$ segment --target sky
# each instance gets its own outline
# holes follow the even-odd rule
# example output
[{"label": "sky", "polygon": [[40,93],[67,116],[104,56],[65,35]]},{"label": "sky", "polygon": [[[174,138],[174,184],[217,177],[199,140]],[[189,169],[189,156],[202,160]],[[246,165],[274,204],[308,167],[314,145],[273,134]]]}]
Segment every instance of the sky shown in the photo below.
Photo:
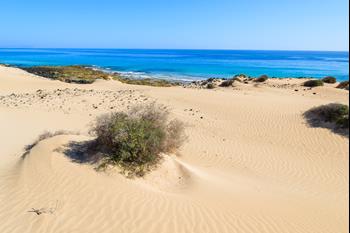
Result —
[{"label": "sky", "polygon": [[0,0],[0,47],[5,48],[133,48],[166,49],[239,49],[262,50],[308,50],[349,51],[349,5],[348,0],[92,0]]}]

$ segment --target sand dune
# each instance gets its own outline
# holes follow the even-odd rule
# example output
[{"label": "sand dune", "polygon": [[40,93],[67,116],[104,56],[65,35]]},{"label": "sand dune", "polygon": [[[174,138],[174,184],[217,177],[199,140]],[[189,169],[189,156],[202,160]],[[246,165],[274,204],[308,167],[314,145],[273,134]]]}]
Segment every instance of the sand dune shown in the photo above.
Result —
[{"label": "sand dune", "polygon": [[[303,112],[314,106],[331,102],[347,103],[349,93],[330,85],[310,90],[300,88],[300,80],[272,80],[267,84],[257,86],[243,85],[235,89],[198,90],[179,87],[159,88],[126,85],[113,81],[100,81],[90,85],[76,85],[42,79],[17,69],[0,66],[0,127],[1,131],[0,164],[0,232],[195,232],[290,232],[311,233],[348,232],[349,175],[348,138],[336,134],[326,129],[309,127],[302,116]],[[87,134],[89,124],[97,116],[105,112],[126,109],[136,103],[140,104],[155,101],[166,105],[171,111],[172,116],[185,121],[188,140],[176,155],[166,155],[156,170],[140,179],[128,179],[117,172],[97,172],[93,165],[74,161],[64,152],[71,142],[83,142],[91,139]],[[66,130],[80,133],[54,136],[38,143],[22,158],[23,148],[44,131]],[[290,82],[292,86],[284,86],[282,82]],[[34,210],[41,211],[39,216]]]}]

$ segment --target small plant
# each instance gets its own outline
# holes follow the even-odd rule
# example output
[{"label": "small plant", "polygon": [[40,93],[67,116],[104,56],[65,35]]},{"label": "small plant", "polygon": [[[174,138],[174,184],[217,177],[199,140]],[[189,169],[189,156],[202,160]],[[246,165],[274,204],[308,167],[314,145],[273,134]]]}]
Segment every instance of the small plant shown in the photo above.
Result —
[{"label": "small plant", "polygon": [[216,86],[212,83],[208,83],[206,86],[207,89],[214,89]]},{"label": "small plant", "polygon": [[336,78],[331,76],[328,76],[324,78],[321,80],[325,83],[333,84],[337,82]]},{"label": "small plant", "polygon": [[233,85],[234,81],[233,79],[229,79],[224,81],[220,84],[220,87],[229,87]]},{"label": "small plant", "polygon": [[124,171],[130,175],[142,176],[161,159],[161,154],[173,152],[181,145],[185,138],[183,132],[184,127],[182,123],[176,120],[168,121],[168,112],[159,106],[153,104],[145,106],[138,106],[126,113],[120,112],[104,115],[97,120],[91,131],[96,136],[95,147],[104,153],[108,164],[118,164]]},{"label": "small plant", "polygon": [[308,87],[312,87],[323,86],[324,84],[325,83],[321,80],[309,80],[305,82],[304,81],[303,86]]},{"label": "small plant", "polygon": [[349,90],[349,81],[344,81],[340,83],[339,84],[337,87],[337,88],[342,89]]},{"label": "small plant", "polygon": [[332,104],[323,105],[316,107],[313,108],[304,113],[304,118],[305,116],[311,126],[316,126],[314,127],[323,126],[328,128],[331,126],[323,124],[324,123],[329,123],[335,125],[334,129],[338,129],[349,130],[349,108],[347,105],[336,103],[330,103]]},{"label": "small plant", "polygon": [[266,75],[261,75],[261,76],[255,79],[254,81],[257,82],[264,82],[268,80],[268,76]]}]

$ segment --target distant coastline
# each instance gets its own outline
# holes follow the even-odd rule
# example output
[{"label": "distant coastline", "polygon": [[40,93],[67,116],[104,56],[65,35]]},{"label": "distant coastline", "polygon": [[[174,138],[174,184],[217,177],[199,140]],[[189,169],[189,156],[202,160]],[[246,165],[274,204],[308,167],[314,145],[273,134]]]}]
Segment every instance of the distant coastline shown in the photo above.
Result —
[{"label": "distant coastline", "polygon": [[183,81],[187,81],[202,80],[213,77],[222,78],[228,78],[241,73],[251,76],[257,77],[263,74],[273,77],[279,77],[298,78],[302,77],[313,78],[322,78],[326,76],[333,76],[342,81],[349,79],[349,52],[345,51],[284,51],[280,50],[276,51],[260,50],[225,50],[155,49],[24,49],[18,48],[14,49],[4,48],[0,50],[0,63],[21,66],[34,66],[53,65],[57,66],[66,65],[82,65],[92,66],[102,70],[120,73],[129,78],[142,79],[150,78]]}]

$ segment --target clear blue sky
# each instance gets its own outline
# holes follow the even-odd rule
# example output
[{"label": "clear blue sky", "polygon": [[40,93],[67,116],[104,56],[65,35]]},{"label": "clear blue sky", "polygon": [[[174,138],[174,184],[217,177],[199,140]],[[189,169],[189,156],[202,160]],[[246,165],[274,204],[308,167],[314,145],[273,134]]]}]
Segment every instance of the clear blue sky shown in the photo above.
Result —
[{"label": "clear blue sky", "polygon": [[85,48],[158,48],[211,49],[311,50],[349,50],[349,23],[348,0],[122,0],[2,0],[0,6],[0,47],[63,47],[70,48],[74,47]]}]

